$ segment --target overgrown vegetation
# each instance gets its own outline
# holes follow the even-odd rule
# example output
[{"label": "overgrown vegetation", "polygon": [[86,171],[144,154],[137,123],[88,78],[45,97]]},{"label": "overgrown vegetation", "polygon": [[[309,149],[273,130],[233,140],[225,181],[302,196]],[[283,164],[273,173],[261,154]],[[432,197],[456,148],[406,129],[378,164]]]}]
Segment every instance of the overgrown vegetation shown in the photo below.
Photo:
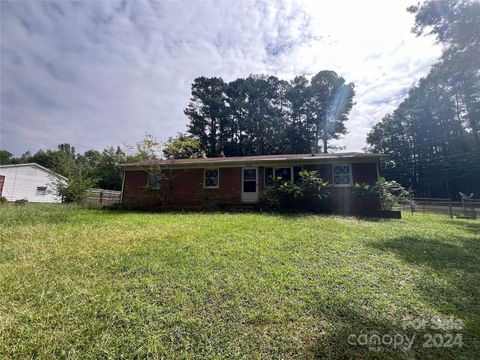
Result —
[{"label": "overgrown vegetation", "polygon": [[[335,199],[330,198],[330,184],[322,179],[315,171],[303,171],[299,173],[299,179],[286,181],[281,178],[277,178],[273,179],[271,186],[267,187],[260,196],[260,206],[264,209],[285,212],[300,212],[304,211],[313,212],[335,212]],[[407,190],[398,183],[394,181],[387,181],[381,177],[378,182],[374,184],[354,184],[351,190],[352,200],[352,208],[346,212],[358,215],[363,215],[374,216],[378,215],[381,210],[390,211],[396,205],[415,205],[411,192]],[[350,191],[349,188],[344,191]]]},{"label": "overgrown vegetation", "polygon": [[380,211],[382,207],[380,199],[380,195],[376,186],[371,184],[361,184],[355,183],[352,188],[352,211],[354,214],[365,215],[374,215]]},{"label": "overgrown vegetation", "polygon": [[391,210],[393,206],[400,205],[408,205],[415,206],[415,201],[414,203],[412,192],[404,188],[402,185],[395,181],[387,181],[383,178],[380,178],[378,182],[375,184],[375,188],[379,195],[380,202],[382,210]]},{"label": "overgrown vegetation", "polygon": [[[49,358],[90,359],[107,358],[266,358],[475,359],[480,351],[480,222],[459,220],[427,215],[413,216],[406,214],[401,221],[373,221],[327,216],[247,214],[124,213],[82,209],[74,205],[8,205],[0,207],[0,359]],[[425,330],[402,329],[402,319],[407,316],[428,320],[435,316],[447,321],[451,315],[463,323],[463,347],[423,348]],[[417,335],[411,351],[384,346],[377,350],[347,344],[348,335],[363,333]]]},{"label": "overgrown vegetation", "polygon": [[387,181],[383,178],[380,178],[375,184],[356,184],[352,187],[353,213],[357,214],[374,215],[380,211],[380,210],[389,211],[396,205],[406,205],[415,206],[412,194],[400,184],[395,181]]},{"label": "overgrown vegetation", "polygon": [[330,187],[328,183],[320,178],[315,171],[300,171],[298,181],[285,181],[280,178],[273,179],[272,183],[260,196],[260,202],[261,206],[268,210],[287,211],[312,211],[317,212],[324,211],[328,209],[327,199],[329,194]]},{"label": "overgrown vegetation", "polygon": [[74,167],[73,169],[67,172],[68,176],[68,181],[58,177],[53,177],[52,184],[53,188],[52,190],[55,195],[58,195],[63,203],[81,203],[85,199],[87,192],[94,184],[94,180],[87,175],[80,169]]}]

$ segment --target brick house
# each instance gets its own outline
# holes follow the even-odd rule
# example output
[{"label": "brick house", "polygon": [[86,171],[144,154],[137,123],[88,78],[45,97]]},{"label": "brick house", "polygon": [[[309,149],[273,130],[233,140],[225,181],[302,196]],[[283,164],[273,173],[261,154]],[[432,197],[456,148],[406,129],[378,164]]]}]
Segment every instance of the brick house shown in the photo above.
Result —
[{"label": "brick house", "polygon": [[200,207],[211,201],[221,205],[237,205],[254,204],[258,202],[259,196],[271,181],[272,176],[295,180],[301,170],[317,171],[320,176],[331,184],[331,199],[348,207],[351,199],[351,186],[355,183],[375,183],[379,177],[379,163],[386,155],[366,153],[343,153],[298,154],[190,159],[147,161],[125,164],[121,167],[124,172],[122,190],[122,203],[140,207],[166,205],[174,207]]}]

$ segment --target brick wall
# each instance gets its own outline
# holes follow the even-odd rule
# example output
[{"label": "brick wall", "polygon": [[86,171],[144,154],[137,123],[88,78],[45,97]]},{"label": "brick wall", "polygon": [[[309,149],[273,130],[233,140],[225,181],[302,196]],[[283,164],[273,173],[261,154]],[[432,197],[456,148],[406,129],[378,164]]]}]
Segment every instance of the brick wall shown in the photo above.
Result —
[{"label": "brick wall", "polygon": [[203,183],[204,169],[182,169],[168,170],[164,171],[164,175],[167,179],[163,181],[159,190],[150,190],[146,189],[148,173],[144,171],[129,171],[125,172],[123,203],[139,206],[153,206],[162,204],[162,199],[168,198],[168,204],[178,206],[200,206],[209,201],[213,201],[225,204],[237,204],[241,202],[241,168],[221,168],[219,171],[219,187],[216,189],[203,189]]},{"label": "brick wall", "polygon": [[[351,163],[352,171],[352,176],[353,184],[358,183],[364,183],[373,184],[378,180],[377,165],[376,163]],[[351,187],[338,187],[332,186],[330,192],[330,198],[334,206],[341,212],[349,213],[351,212],[352,198]],[[304,166],[304,169],[311,171],[317,171],[320,176],[331,184],[333,183],[333,169],[331,164],[320,164],[318,165],[312,165]]]},{"label": "brick wall", "polygon": [[145,187],[147,183],[147,171],[126,171],[125,173],[123,186],[122,203],[138,206],[150,206],[160,202],[153,197],[146,191]]},{"label": "brick wall", "polygon": [[[178,206],[201,206],[210,200],[222,204],[241,204],[242,174],[242,167],[234,168],[219,168],[219,189],[203,189],[203,182],[204,169],[183,169],[167,170],[163,173],[171,181],[163,181],[160,190],[146,190],[147,172],[143,171],[128,171],[125,173],[123,203],[139,206],[154,206],[162,204],[162,198],[168,197],[168,204]],[[357,163],[352,165],[353,183],[373,183],[377,181],[377,163]],[[332,187],[331,194],[334,201],[340,206],[348,211],[351,201],[351,192],[349,187]],[[332,183],[332,164],[327,164],[303,166],[307,170],[316,170],[322,178]],[[264,191],[264,170],[261,166],[258,170],[259,193]]]}]

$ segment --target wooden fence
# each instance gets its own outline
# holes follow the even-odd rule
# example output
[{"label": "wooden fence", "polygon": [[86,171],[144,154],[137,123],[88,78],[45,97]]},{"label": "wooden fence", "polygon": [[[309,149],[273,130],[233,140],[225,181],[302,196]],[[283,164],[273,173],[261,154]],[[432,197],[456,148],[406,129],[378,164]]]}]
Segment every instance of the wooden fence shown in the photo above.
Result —
[{"label": "wooden fence", "polygon": [[104,205],[110,205],[122,202],[121,201],[121,191],[108,190],[100,189],[90,189],[87,191],[87,195],[84,201],[89,204]]}]

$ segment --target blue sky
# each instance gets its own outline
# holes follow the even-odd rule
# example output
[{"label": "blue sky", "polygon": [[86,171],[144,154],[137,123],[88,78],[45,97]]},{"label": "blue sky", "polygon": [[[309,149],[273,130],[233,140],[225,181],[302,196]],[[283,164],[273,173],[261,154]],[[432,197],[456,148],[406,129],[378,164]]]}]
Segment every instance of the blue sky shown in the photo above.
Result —
[{"label": "blue sky", "polygon": [[394,109],[420,77],[425,76],[440,54],[440,47],[427,37],[416,38],[410,31],[414,18],[404,10],[413,1],[231,1],[209,2],[97,1],[80,2],[10,1],[1,0],[1,74],[0,147],[19,155],[29,149],[34,152],[41,148],[54,148],[58,143],[69,142],[81,151],[119,144],[134,144],[146,131],[163,140],[186,129],[187,119],[182,111],[189,102],[191,82],[197,76],[220,76],[228,81],[254,73],[266,73],[289,79],[298,74],[312,75],[323,69],[334,70],[356,85],[356,102],[346,126],[350,133],[337,142],[352,151],[362,149],[369,128],[386,114]]}]

